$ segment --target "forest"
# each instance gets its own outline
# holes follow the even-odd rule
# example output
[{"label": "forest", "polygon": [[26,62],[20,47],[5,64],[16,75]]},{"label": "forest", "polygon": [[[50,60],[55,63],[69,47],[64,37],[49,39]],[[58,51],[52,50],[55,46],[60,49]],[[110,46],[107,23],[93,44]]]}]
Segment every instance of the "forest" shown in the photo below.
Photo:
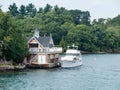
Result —
[{"label": "forest", "polygon": [[89,11],[73,10],[68,10],[63,7],[56,6],[52,6],[48,4],[44,7],[39,7],[39,9],[35,9],[37,8],[31,3],[26,6],[22,5],[19,7],[14,3],[8,7],[8,12],[3,12],[0,8],[0,58],[4,58],[7,60],[12,60],[17,63],[22,62],[24,58],[25,57],[29,54],[28,50],[26,37],[28,36],[32,36],[36,28],[39,28],[41,37],[42,36],[44,35],[48,35],[52,34],[53,39],[56,46],[60,46],[63,47],[63,51],[65,51],[68,44],[69,45],[70,45],[74,43],[75,45],[79,46],[79,50],[83,52],[90,53],[120,53],[120,15],[116,15],[116,17],[112,18],[108,18],[106,19],[102,18],[91,20],[91,16]]}]

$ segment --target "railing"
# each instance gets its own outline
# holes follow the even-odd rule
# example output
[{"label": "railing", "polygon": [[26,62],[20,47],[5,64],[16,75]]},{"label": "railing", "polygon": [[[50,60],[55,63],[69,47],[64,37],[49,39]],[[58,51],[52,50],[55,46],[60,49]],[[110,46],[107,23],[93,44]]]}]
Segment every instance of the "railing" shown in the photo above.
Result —
[{"label": "railing", "polygon": [[35,54],[39,52],[39,49],[37,48],[29,48],[30,55],[31,54]]},{"label": "railing", "polygon": [[49,51],[50,52],[61,52],[62,54],[62,48],[60,47],[52,47],[54,48],[50,48]]},{"label": "railing", "polygon": [[34,48],[29,48],[29,52],[32,54],[41,53],[62,53],[62,48],[60,47],[54,47],[52,48],[46,48],[42,49]]}]

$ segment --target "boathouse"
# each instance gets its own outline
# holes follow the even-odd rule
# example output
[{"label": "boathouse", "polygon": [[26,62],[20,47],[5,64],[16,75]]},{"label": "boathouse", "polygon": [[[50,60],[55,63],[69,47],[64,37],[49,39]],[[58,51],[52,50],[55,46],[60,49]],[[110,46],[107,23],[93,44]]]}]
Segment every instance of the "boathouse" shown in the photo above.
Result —
[{"label": "boathouse", "polygon": [[43,68],[49,68],[57,66],[60,62],[60,58],[59,56],[61,52],[62,54],[62,48],[60,47],[55,47],[54,44],[53,39],[51,33],[50,36],[40,36],[39,31],[39,30],[40,29],[36,28],[33,36],[31,37],[27,37],[28,42],[29,52],[30,54],[28,58],[27,56],[27,65],[28,67]]}]

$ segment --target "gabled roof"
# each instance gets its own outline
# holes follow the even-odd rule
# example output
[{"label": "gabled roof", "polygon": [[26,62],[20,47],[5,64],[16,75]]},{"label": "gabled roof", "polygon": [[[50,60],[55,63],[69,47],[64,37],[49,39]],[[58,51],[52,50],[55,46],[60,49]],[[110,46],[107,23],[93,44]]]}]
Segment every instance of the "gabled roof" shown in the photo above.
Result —
[{"label": "gabled roof", "polygon": [[32,37],[30,36],[25,38],[27,39],[28,42]]},{"label": "gabled roof", "polygon": [[54,46],[54,42],[53,41],[51,33],[50,36],[42,36],[44,37],[39,36],[39,29],[37,28],[36,27],[33,37],[27,37],[28,44],[29,42],[29,41],[35,38],[43,47],[49,47],[50,48]]},{"label": "gabled roof", "polygon": [[[33,38],[36,38],[43,47],[51,47],[49,48],[53,47],[53,44],[50,44],[51,38],[52,37],[46,36],[42,37],[40,36],[39,38],[35,37]],[[27,37],[28,42],[32,37]]]},{"label": "gabled roof", "polygon": [[45,47],[50,47],[50,42],[51,38],[47,36],[46,38],[46,36],[44,37],[35,38]]}]

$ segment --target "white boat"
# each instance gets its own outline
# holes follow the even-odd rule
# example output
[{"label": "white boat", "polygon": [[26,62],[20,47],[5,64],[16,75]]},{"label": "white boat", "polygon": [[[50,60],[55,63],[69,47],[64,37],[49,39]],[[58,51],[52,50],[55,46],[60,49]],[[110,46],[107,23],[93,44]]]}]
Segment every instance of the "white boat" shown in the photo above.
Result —
[{"label": "white boat", "polygon": [[78,49],[78,46],[72,45],[73,46],[68,46],[64,56],[62,57],[61,58],[61,67],[65,67],[66,68],[70,67],[74,67],[82,65],[82,60],[81,53]]}]

